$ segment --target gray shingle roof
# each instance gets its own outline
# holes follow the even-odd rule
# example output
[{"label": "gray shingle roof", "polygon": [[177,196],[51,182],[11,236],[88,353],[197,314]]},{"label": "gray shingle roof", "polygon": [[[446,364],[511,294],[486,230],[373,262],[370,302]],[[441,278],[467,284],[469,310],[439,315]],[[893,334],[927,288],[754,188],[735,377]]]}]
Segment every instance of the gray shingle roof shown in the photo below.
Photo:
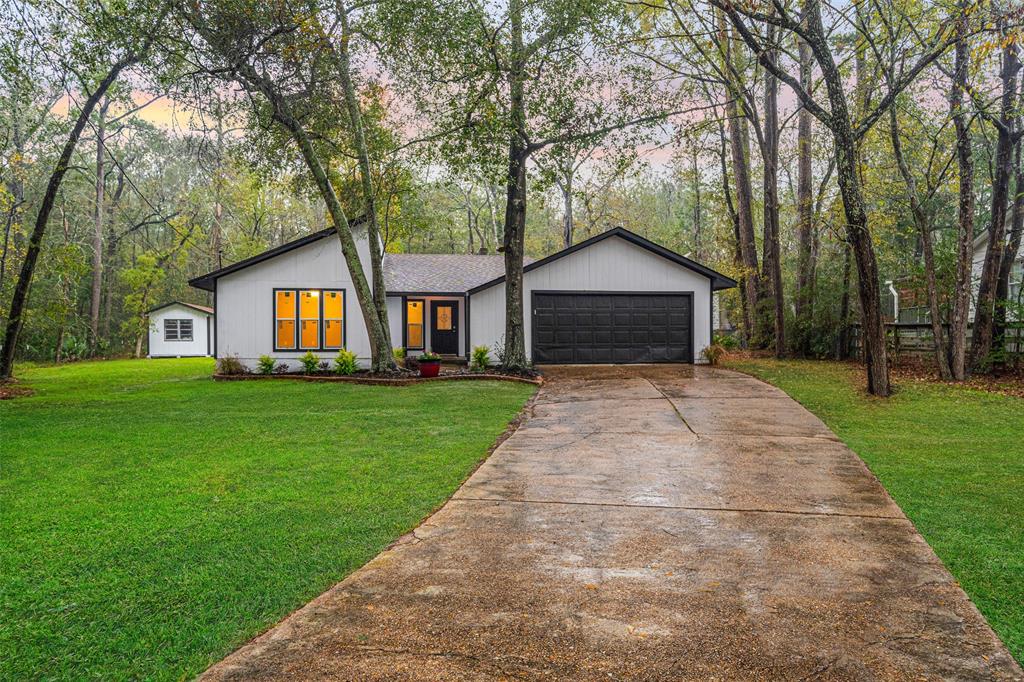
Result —
[{"label": "gray shingle roof", "polygon": [[504,255],[493,255],[445,254],[389,254],[384,257],[384,276],[386,289],[389,293],[408,292],[423,293],[462,292],[504,274]]}]

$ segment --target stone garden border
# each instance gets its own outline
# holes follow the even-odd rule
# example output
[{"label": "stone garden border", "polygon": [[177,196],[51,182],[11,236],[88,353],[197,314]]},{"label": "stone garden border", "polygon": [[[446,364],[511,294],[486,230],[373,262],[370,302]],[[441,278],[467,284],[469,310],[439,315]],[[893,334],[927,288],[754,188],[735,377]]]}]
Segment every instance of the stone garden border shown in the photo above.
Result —
[{"label": "stone garden border", "polygon": [[307,375],[291,374],[220,374],[214,373],[213,379],[219,381],[274,380],[291,380],[315,382],[332,382],[368,385],[397,386],[406,386],[423,383],[447,381],[472,380],[490,380],[523,383],[539,386],[543,383],[543,377],[529,378],[509,375],[488,373],[474,374],[443,374],[436,377],[425,378],[416,376],[405,378],[395,378],[356,376]]}]

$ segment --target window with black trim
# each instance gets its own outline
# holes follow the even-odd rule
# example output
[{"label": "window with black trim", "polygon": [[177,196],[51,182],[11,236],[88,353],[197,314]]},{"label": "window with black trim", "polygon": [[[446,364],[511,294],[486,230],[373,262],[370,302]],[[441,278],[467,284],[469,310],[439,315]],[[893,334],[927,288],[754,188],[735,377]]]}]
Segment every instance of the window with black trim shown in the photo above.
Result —
[{"label": "window with black trim", "polygon": [[297,350],[337,350],[345,347],[345,327],[344,323],[345,291],[333,289],[276,289],[274,293],[274,349],[278,351]]},{"label": "window with black trim", "polygon": [[189,342],[193,341],[193,319],[164,319],[164,341],[180,341]]},{"label": "window with black trim", "polygon": [[406,327],[407,347],[411,349],[420,349],[424,348],[424,314],[425,302],[422,300],[417,300],[409,299],[406,304]]}]

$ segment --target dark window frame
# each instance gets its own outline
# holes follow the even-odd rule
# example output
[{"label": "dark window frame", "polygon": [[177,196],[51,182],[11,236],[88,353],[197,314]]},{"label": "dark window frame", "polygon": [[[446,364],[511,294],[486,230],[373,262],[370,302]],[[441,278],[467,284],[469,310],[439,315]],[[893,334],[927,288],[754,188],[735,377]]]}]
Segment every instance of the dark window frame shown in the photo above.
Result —
[{"label": "dark window frame", "polygon": [[[307,352],[335,352],[347,348],[348,335],[347,330],[348,311],[347,306],[347,289],[338,287],[306,286],[296,286],[292,287],[275,287],[272,291],[272,312],[271,316],[272,332],[272,347],[274,353],[292,353],[303,354]],[[318,347],[299,347],[301,335],[300,322],[300,309],[299,294],[304,291],[319,291],[318,318]],[[290,291],[295,293],[295,347],[289,348],[282,348],[277,345],[277,294],[282,291]],[[342,345],[338,347],[325,347],[325,331],[323,301],[325,292],[339,292],[342,297]]]},{"label": "dark window frame", "polygon": [[[403,297],[403,347],[409,350],[425,350],[426,346],[427,312],[426,299],[418,297]],[[409,328],[408,315],[408,304],[412,302],[418,302],[422,305],[421,325],[421,339],[422,343],[418,346],[410,346],[408,343],[408,332]]]},{"label": "dark window frame", "polygon": [[[194,342],[194,320],[190,318],[164,318],[164,327],[163,332],[165,342]],[[183,328],[182,323],[187,323],[188,333],[187,338],[182,336]],[[174,336],[170,336],[171,327],[170,323],[174,323]]]}]

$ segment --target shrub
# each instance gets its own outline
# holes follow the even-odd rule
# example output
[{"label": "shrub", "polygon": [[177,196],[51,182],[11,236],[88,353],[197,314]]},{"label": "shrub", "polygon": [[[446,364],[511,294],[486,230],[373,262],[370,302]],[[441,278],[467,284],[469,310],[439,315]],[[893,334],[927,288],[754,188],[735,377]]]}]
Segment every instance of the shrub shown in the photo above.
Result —
[{"label": "shrub", "polygon": [[358,367],[356,354],[350,350],[342,349],[338,353],[334,360],[335,366],[335,372],[340,375],[346,376],[354,374]]},{"label": "shrub", "polygon": [[406,358],[406,349],[402,347],[393,348],[392,353],[395,360],[400,362]]},{"label": "shrub", "polygon": [[330,368],[330,363],[327,361],[321,361],[318,365],[318,370],[321,372],[327,372]]},{"label": "shrub", "polygon": [[726,349],[720,344],[716,343],[712,343],[702,351],[702,356],[707,360],[710,365],[714,366],[718,364],[720,360],[726,353]]},{"label": "shrub", "polygon": [[273,369],[274,373],[279,374],[286,374],[289,370],[289,366],[285,363],[277,363]]},{"label": "shrub", "polygon": [[491,366],[490,349],[487,345],[479,345],[472,348],[471,369],[481,372],[485,371]]},{"label": "shrub", "polygon": [[417,359],[420,363],[434,362],[438,362],[442,359],[437,353],[429,351],[419,355]]},{"label": "shrub", "polygon": [[267,355],[261,355],[258,361],[258,370],[260,374],[268,375],[274,372],[276,364],[275,359]]},{"label": "shrub", "polygon": [[237,355],[221,357],[217,362],[217,373],[224,375],[241,375],[249,373],[248,368],[241,361]]},{"label": "shrub", "polygon": [[312,351],[308,351],[298,359],[303,368],[303,373],[309,375],[313,374],[317,371],[320,360]]},{"label": "shrub", "polygon": [[728,351],[737,349],[739,346],[739,339],[734,335],[715,333],[712,340],[712,344],[722,346],[722,348]]}]

